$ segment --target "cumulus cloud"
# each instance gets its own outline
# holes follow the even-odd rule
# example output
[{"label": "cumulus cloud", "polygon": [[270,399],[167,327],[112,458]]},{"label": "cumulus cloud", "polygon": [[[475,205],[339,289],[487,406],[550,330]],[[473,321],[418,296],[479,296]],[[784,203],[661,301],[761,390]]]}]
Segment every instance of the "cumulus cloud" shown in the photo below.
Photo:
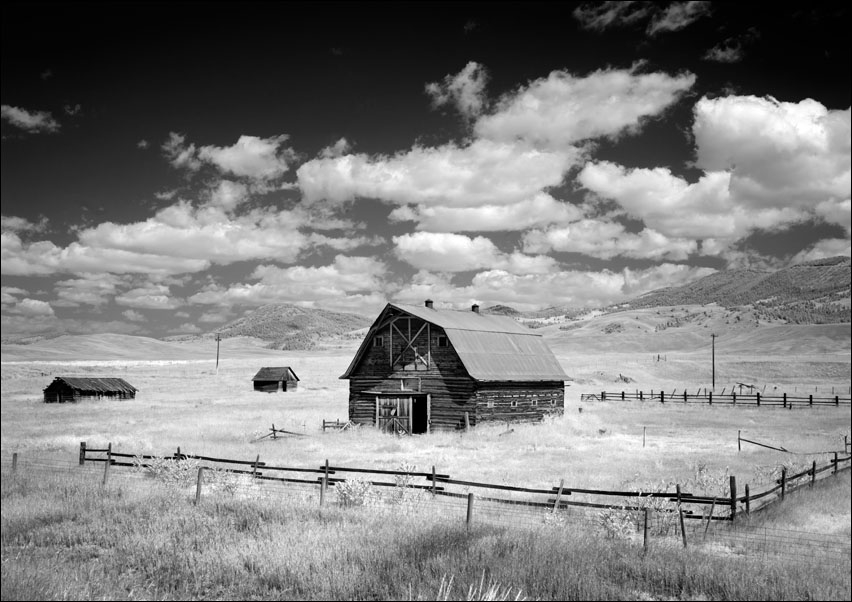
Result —
[{"label": "cumulus cloud", "polygon": [[546,273],[554,270],[556,266],[555,260],[545,256],[528,256],[516,251],[509,254],[501,252],[491,240],[483,236],[471,237],[450,233],[417,232],[392,238],[395,245],[394,251],[398,258],[419,269],[443,272],[457,272],[493,268],[504,269],[514,273]]},{"label": "cumulus cloud", "polygon": [[55,316],[54,310],[48,302],[28,298],[24,298],[12,309],[12,313],[18,313],[24,316],[47,316],[51,317]]},{"label": "cumulus cloud", "polygon": [[54,304],[58,306],[69,307],[78,307],[82,305],[87,305],[95,307],[100,307],[109,303],[119,288],[124,285],[125,281],[122,277],[107,273],[85,273],[76,278],[57,281],[54,286],[57,298]]},{"label": "cumulus cloud", "polygon": [[772,98],[760,98],[753,96],[729,96],[713,99],[703,98],[695,104],[693,129],[697,150],[696,166],[708,171],[726,170],[731,172],[730,192],[739,202],[755,206],[809,208],[828,199],[849,199],[850,184],[850,110],[829,110],[819,102],[809,99],[796,103],[780,102]]},{"label": "cumulus cloud", "polygon": [[212,166],[221,173],[263,182],[279,178],[289,171],[289,165],[297,156],[294,150],[285,146],[288,136],[282,135],[263,138],[242,134],[234,145],[226,147],[211,145],[196,147],[195,143],[186,143],[186,135],[171,132],[161,148],[165,156],[173,167],[187,170],[191,172],[198,171],[205,164]]},{"label": "cumulus cloud", "polygon": [[389,220],[398,222],[411,221],[417,222],[416,229],[434,232],[493,231],[517,231],[554,224],[562,224],[577,220],[582,216],[582,211],[575,205],[557,200],[547,193],[539,193],[531,198],[519,201],[510,205],[485,205],[478,207],[456,208],[452,207],[419,205],[398,207],[390,213]]},{"label": "cumulus cloud", "polygon": [[560,153],[541,151],[525,144],[477,140],[467,146],[461,147],[452,143],[433,148],[416,146],[409,151],[391,157],[360,154],[308,161],[297,170],[298,182],[307,203],[325,200],[335,203],[351,201],[359,197],[375,198],[398,204],[439,205],[453,207],[473,207],[486,204],[503,205],[525,200],[546,187],[558,185],[562,181],[563,173],[574,164],[575,153]]},{"label": "cumulus cloud", "polygon": [[37,222],[32,222],[28,219],[15,216],[2,215],[0,218],[0,229],[5,232],[26,233],[38,233],[43,232],[47,229],[48,219],[43,217]]},{"label": "cumulus cloud", "polygon": [[144,322],[148,319],[141,313],[132,309],[129,309],[122,312],[122,315],[128,320],[132,322]]},{"label": "cumulus cloud", "polygon": [[845,256],[849,257],[852,253],[852,246],[849,239],[843,239],[834,238],[822,240],[796,254],[790,261],[790,265],[794,265],[802,262],[828,258],[836,256]]},{"label": "cumulus cloud", "polygon": [[115,297],[115,302],[120,305],[140,309],[175,309],[184,304],[181,300],[171,296],[169,287],[165,285],[151,283],[145,286],[132,289],[120,294]]},{"label": "cumulus cloud", "polygon": [[552,250],[563,252],[573,252],[604,259],[611,259],[615,257],[626,257],[658,260],[683,261],[697,251],[698,245],[696,240],[681,238],[670,238],[650,228],[646,228],[637,233],[628,232],[621,223],[589,219],[561,227],[556,227],[545,230],[532,230],[524,235],[524,251],[534,253],[546,253]]},{"label": "cumulus cloud", "polygon": [[501,98],[492,114],[482,116],[474,125],[477,136],[497,141],[523,140],[539,148],[568,150],[581,141],[602,137],[613,137],[640,128],[645,119],[658,115],[682,96],[695,83],[695,75],[688,73],[672,76],[662,73],[638,74],[638,64],[630,69],[602,69],[583,77],[573,75],[565,71],[552,71],[548,77],[535,80],[522,88]]},{"label": "cumulus cloud", "polygon": [[351,257],[338,254],[332,264],[317,267],[295,266],[285,268],[269,265],[257,266],[252,275],[255,283],[240,283],[226,287],[211,285],[187,299],[194,304],[231,306],[236,305],[261,305],[271,303],[289,302],[311,307],[320,307],[326,309],[368,311],[372,308],[380,307],[385,298],[382,293],[387,266],[382,262],[371,257]]},{"label": "cumulus cloud", "polygon": [[425,88],[426,92],[432,99],[433,107],[439,107],[451,104],[466,119],[474,118],[483,112],[487,102],[485,91],[488,78],[486,68],[474,61],[470,61],[458,74],[445,76],[442,82],[436,82],[428,83]]},{"label": "cumulus cloud", "polygon": [[54,133],[59,131],[61,125],[52,116],[50,112],[44,111],[32,111],[8,105],[2,105],[0,108],[0,118],[13,126],[30,133]]}]

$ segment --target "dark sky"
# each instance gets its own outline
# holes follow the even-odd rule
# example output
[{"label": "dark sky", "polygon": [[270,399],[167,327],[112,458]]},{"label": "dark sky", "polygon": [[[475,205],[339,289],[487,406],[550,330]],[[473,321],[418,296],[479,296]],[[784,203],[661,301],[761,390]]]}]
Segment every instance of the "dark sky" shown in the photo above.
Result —
[{"label": "dark sky", "polygon": [[445,305],[505,303],[523,309],[554,305],[599,305],[731,267],[773,268],[850,251],[850,13],[841,3],[812,3],[784,11],[756,3],[202,3],[2,3],[2,106],[3,334],[109,331],[154,335],[207,331],[264,303],[285,302],[372,314],[388,300],[419,302],[428,295]]}]

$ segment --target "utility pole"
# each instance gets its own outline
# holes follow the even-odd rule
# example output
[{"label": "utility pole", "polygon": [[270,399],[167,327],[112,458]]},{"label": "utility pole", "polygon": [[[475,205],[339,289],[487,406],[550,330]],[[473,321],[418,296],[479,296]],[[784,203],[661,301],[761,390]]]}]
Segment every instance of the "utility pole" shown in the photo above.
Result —
[{"label": "utility pole", "polygon": [[217,343],[216,367],[216,373],[218,376],[219,355],[219,347],[221,339],[221,337],[220,333],[217,333],[215,339]]},{"label": "utility pole", "polygon": [[715,333],[711,334],[712,348],[712,390],[715,391],[715,339],[717,335]]}]

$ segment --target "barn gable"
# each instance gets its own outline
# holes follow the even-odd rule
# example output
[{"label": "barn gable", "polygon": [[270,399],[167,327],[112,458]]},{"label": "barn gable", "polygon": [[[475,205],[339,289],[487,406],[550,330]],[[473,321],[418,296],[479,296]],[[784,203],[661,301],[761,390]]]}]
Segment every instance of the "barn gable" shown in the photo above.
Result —
[{"label": "barn gable", "polygon": [[435,310],[428,301],[426,307],[389,303],[373,324],[342,378],[350,381],[350,420],[383,428],[418,433],[436,428],[449,429],[490,420],[541,420],[546,414],[561,413],[564,407],[564,381],[569,379],[539,333],[533,332],[509,317],[479,314],[475,305],[474,311]]}]

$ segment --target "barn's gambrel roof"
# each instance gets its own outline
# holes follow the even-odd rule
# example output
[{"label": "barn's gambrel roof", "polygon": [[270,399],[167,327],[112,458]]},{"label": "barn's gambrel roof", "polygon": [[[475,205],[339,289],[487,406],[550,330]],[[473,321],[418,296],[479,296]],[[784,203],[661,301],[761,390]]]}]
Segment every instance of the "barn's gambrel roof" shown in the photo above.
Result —
[{"label": "barn's gambrel roof", "polygon": [[265,367],[260,369],[258,373],[253,377],[252,381],[280,381],[284,380],[291,381],[298,381],[300,380],[295,373],[290,367]]},{"label": "barn's gambrel roof", "polygon": [[63,383],[73,390],[83,393],[112,394],[120,393],[123,394],[135,394],[138,390],[123,379],[119,378],[70,377],[55,377],[54,381],[48,386],[45,390],[59,384]]},{"label": "barn's gambrel roof", "polygon": [[349,378],[366,351],[373,336],[384,324],[389,315],[396,312],[419,318],[443,329],[469,375],[476,380],[485,381],[562,381],[571,379],[566,374],[541,335],[527,328],[510,317],[467,311],[436,309],[431,307],[389,303],[374,322],[347,370],[340,378],[345,379]]}]

